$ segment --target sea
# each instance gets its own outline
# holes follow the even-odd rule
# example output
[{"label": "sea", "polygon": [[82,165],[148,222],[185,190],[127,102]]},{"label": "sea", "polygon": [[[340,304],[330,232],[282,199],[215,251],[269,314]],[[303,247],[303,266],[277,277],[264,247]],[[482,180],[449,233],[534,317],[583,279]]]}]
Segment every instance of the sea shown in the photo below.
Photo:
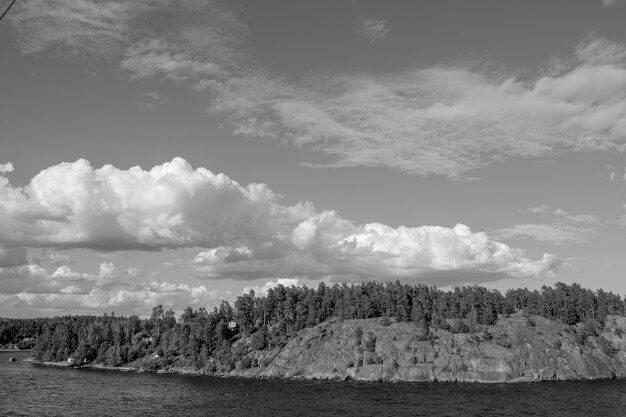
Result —
[{"label": "sea", "polygon": [[[0,416],[244,416],[248,417],[269,416],[505,416],[626,416],[626,379],[506,384],[339,382],[287,380],[267,380],[190,376],[49,367],[23,361],[31,355],[27,352],[0,352]],[[9,357],[15,357],[18,361],[10,362]]]}]

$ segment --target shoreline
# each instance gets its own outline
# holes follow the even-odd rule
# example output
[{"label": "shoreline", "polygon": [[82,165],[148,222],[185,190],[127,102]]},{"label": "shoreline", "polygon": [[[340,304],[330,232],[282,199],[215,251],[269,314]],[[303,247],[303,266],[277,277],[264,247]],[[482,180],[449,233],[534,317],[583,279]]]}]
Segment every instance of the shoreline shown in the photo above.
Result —
[{"label": "shoreline", "polygon": [[123,372],[146,373],[161,375],[175,375],[235,379],[260,380],[305,381],[334,382],[391,383],[451,384],[463,383],[488,385],[497,384],[545,383],[586,381],[621,380],[625,380],[626,377],[617,376],[593,378],[545,379],[536,380],[523,378],[510,379],[505,381],[453,380],[383,380],[365,380],[349,378],[342,378],[338,376],[321,377],[299,375],[290,377],[282,376],[254,375],[249,373],[231,372],[225,374],[209,373],[203,370],[194,370],[186,368],[175,368],[154,370],[154,371],[141,368],[125,366],[116,367],[102,364],[88,364],[77,366],[70,365],[66,362],[41,362],[27,359],[23,361],[42,366],[83,370],[98,370]]},{"label": "shoreline", "polygon": [[39,366],[44,366],[62,368],[68,368],[82,370],[98,370],[124,372],[146,373],[166,375],[166,374],[181,375],[206,376],[221,378],[234,378],[239,377],[249,379],[297,379],[295,378],[276,378],[254,377],[240,375],[218,374],[208,373],[202,370],[195,370],[183,368],[177,368],[153,370],[148,370],[140,367],[126,366],[122,366],[116,367],[108,365],[90,363],[82,365],[71,365],[65,361],[55,362],[57,361],[38,361],[29,358],[29,360],[24,360],[26,361]]}]

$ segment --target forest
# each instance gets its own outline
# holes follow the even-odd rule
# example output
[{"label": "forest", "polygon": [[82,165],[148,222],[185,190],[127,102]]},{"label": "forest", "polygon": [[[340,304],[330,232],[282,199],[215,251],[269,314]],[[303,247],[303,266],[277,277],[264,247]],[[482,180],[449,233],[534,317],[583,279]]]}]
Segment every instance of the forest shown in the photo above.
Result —
[{"label": "forest", "polygon": [[[249,367],[254,365],[246,355],[246,349],[262,350],[282,347],[298,331],[318,324],[332,317],[340,319],[363,319],[380,317],[383,324],[395,321],[412,322],[417,326],[448,330],[457,333],[481,331],[483,326],[495,324],[498,319],[520,311],[529,315],[538,315],[570,325],[582,323],[590,333],[597,333],[601,329],[608,314],[625,315],[626,300],[615,294],[599,290],[594,292],[575,284],[556,283],[553,287],[544,286],[539,290],[517,289],[503,293],[477,286],[468,286],[445,291],[423,285],[372,282],[355,285],[327,285],[321,282],[317,288],[278,286],[269,290],[266,296],[258,297],[252,291],[237,298],[232,307],[226,300],[212,310],[187,308],[177,318],[174,311],[164,309],[162,305],[153,307],[151,317],[105,315],[101,316],[71,316],[29,319],[0,319],[0,346],[16,346],[33,349],[36,361],[70,361],[74,364],[94,363],[117,367],[143,358],[143,366],[155,370],[175,364],[215,372],[227,372],[237,366]],[[248,340],[247,344],[235,343],[242,338]]]}]

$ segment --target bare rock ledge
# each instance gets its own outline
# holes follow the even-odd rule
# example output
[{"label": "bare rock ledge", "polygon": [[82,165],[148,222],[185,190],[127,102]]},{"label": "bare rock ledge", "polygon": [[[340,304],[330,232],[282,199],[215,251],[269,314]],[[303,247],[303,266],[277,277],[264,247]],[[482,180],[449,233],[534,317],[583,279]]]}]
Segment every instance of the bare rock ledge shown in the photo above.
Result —
[{"label": "bare rock ledge", "polygon": [[[300,332],[278,351],[258,351],[249,353],[266,365],[231,371],[228,376],[333,380],[382,381],[424,381],[479,382],[489,383],[613,378],[626,376],[626,317],[608,316],[604,330],[598,335],[585,335],[581,327],[572,327],[537,316],[518,315],[508,318],[501,318],[498,323],[479,333],[451,333],[445,330],[426,329],[405,322],[382,325],[380,319],[354,320],[331,320]],[[362,330],[362,341],[357,340],[357,328]]]}]

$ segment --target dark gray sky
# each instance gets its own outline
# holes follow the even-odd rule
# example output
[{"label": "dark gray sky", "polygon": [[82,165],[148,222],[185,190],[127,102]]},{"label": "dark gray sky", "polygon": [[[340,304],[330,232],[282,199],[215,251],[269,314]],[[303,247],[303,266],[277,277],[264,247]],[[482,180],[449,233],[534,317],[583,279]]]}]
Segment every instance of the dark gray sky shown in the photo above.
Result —
[{"label": "dark gray sky", "polygon": [[277,282],[303,284],[394,280],[443,286],[477,284],[503,290],[523,286],[535,288],[561,281],[623,293],[626,191],[626,1],[576,1],[170,1],[18,0],[0,28],[0,316],[23,316],[110,311],[145,314],[158,302],[179,309],[187,305],[210,306],[249,287],[261,291]]}]

